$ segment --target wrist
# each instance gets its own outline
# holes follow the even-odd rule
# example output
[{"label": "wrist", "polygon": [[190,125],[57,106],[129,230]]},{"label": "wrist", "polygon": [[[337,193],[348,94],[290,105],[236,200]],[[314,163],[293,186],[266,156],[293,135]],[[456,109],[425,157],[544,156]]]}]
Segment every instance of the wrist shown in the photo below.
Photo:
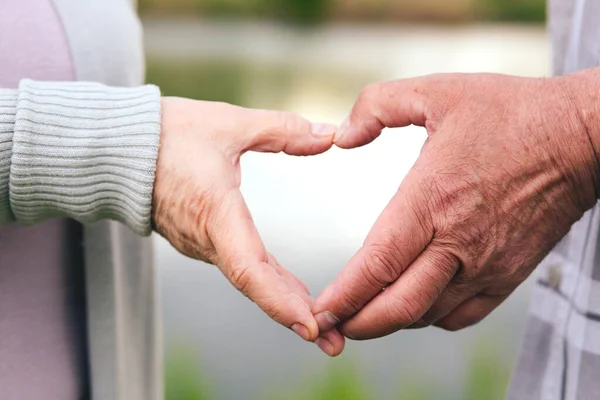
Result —
[{"label": "wrist", "polygon": [[552,116],[561,120],[557,123],[567,127],[567,134],[563,135],[561,150],[565,152],[577,185],[574,189],[575,193],[580,195],[584,211],[594,206],[600,197],[600,74],[600,69],[598,70],[589,70],[553,79],[556,86],[557,100],[560,104],[561,111]]}]

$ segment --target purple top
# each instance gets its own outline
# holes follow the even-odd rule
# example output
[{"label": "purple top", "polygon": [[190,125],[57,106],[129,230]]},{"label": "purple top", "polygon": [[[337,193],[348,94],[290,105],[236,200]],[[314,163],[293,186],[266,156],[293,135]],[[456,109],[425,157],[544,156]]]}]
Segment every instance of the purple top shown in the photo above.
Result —
[{"label": "purple top", "polygon": [[0,87],[9,88],[16,88],[20,80],[24,78],[43,80],[71,81],[75,79],[75,73],[67,40],[62,25],[51,0],[5,0],[0,3],[0,75]]},{"label": "purple top", "polygon": [[[82,257],[76,246],[81,231],[75,223],[64,220],[54,220],[29,228],[14,224],[0,229],[0,398],[4,400],[55,399],[73,400],[85,398],[87,381],[85,342],[85,302]],[[69,81],[76,79],[67,38],[60,19],[51,0],[2,0],[0,6],[0,87],[16,87],[22,78]]]}]

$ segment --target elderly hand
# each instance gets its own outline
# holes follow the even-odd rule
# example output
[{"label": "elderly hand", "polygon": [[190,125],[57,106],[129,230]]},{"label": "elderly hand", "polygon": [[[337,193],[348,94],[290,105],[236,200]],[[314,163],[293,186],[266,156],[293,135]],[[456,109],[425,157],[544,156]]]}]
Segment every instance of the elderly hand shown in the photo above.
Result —
[{"label": "elderly hand", "polygon": [[323,331],[329,329],[339,321],[342,334],[352,339],[362,340],[384,336],[403,328],[435,325],[450,330],[465,328],[480,321],[510,295],[586,210],[593,206],[598,196],[598,136],[591,129],[598,117],[597,92],[598,72],[587,73],[552,79],[530,79],[496,75],[438,75],[372,85],[363,91],[348,120],[335,138],[336,145],[345,148],[361,147],[378,137],[384,127],[402,127],[412,124],[426,127],[429,136],[418,160],[356,254],[334,282],[317,299],[313,309]]},{"label": "elderly hand", "polygon": [[279,152],[300,156],[315,155],[324,152],[332,146],[336,126],[311,123],[294,114],[270,111],[250,110],[222,103],[201,102],[179,98],[164,98],[161,143],[157,165],[153,207],[153,219],[156,230],[170,241],[184,255],[215,264],[235,287],[254,302],[274,320],[291,329],[307,341],[315,341],[328,354],[334,356],[342,351],[345,339],[336,331],[325,332],[320,339],[317,323],[311,312],[312,300],[305,285],[282,267],[272,255],[267,252],[255,227],[240,190],[241,173],[239,164],[241,155],[248,151]]}]

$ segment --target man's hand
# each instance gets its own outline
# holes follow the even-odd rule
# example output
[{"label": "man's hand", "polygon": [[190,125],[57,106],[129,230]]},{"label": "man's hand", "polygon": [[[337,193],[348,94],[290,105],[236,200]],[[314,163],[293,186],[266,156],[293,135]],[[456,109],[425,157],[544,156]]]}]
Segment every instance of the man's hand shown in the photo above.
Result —
[{"label": "man's hand", "polygon": [[457,75],[432,76],[373,85],[363,91],[348,120],[335,138],[336,145],[345,148],[361,147],[377,138],[384,127],[402,127],[412,124],[426,127],[429,135],[420,157],[375,225],[361,248],[338,277],[317,299],[313,309],[322,331],[331,328],[340,319],[342,335],[359,340],[380,337],[404,328],[434,325],[450,330],[457,330],[477,323],[509,296],[571,227],[596,201],[598,193],[598,162],[593,143],[598,141],[589,132],[594,116],[598,119],[597,98],[583,99],[585,93],[592,93],[591,80],[585,74],[552,79],[530,79],[496,75]]},{"label": "man's hand", "polygon": [[164,98],[161,143],[157,167],[153,207],[153,220],[157,231],[164,236],[184,255],[217,265],[234,286],[253,301],[274,320],[291,329],[307,341],[315,341],[328,354],[334,356],[342,351],[345,339],[336,331],[325,332],[320,338],[317,323],[311,312],[312,300],[305,285],[292,274],[283,268],[272,255],[267,252],[261,240],[239,189],[241,179],[240,156],[248,151],[271,152],[284,152],[291,155],[315,155],[330,149],[336,127],[322,124],[314,125],[294,114],[270,111],[250,110],[222,103],[202,102],[178,98]]}]

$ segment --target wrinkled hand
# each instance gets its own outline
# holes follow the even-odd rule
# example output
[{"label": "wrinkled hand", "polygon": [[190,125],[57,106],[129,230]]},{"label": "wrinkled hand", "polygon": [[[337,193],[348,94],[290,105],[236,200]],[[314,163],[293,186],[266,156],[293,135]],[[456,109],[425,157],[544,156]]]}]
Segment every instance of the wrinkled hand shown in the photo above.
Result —
[{"label": "wrinkled hand", "polygon": [[318,317],[322,331],[335,325],[335,317],[327,325],[324,316],[334,316],[341,321],[340,331],[349,338],[360,340],[384,336],[403,328],[434,325],[450,330],[457,330],[479,322],[511,294],[569,229],[596,201],[598,190],[598,166],[585,115],[591,103],[581,103],[579,92],[591,93],[591,89],[578,86],[581,76],[546,79],[533,79],[480,74],[476,75],[438,75],[373,85],[363,91],[349,118],[336,137],[336,145],[345,148],[361,147],[378,137],[384,127],[402,127],[412,124],[426,127],[429,136],[418,160],[372,229],[361,248],[337,278],[316,300],[313,311]]},{"label": "wrinkled hand", "polygon": [[319,124],[313,125],[295,114],[278,112],[246,109],[222,103],[201,102],[179,98],[164,98],[162,102],[163,110],[161,144],[158,158],[153,206],[153,219],[156,230],[170,241],[172,245],[185,255],[217,265],[234,286],[253,301],[274,320],[291,329],[307,341],[315,341],[329,355],[338,355],[344,347],[344,338],[336,331],[326,332],[318,339],[318,327],[310,309],[312,300],[305,285],[292,274],[284,269],[264,247],[240,191],[241,172],[239,163],[241,155],[248,151],[269,152],[284,152],[291,155],[316,155],[329,149],[333,143],[334,126]]}]

